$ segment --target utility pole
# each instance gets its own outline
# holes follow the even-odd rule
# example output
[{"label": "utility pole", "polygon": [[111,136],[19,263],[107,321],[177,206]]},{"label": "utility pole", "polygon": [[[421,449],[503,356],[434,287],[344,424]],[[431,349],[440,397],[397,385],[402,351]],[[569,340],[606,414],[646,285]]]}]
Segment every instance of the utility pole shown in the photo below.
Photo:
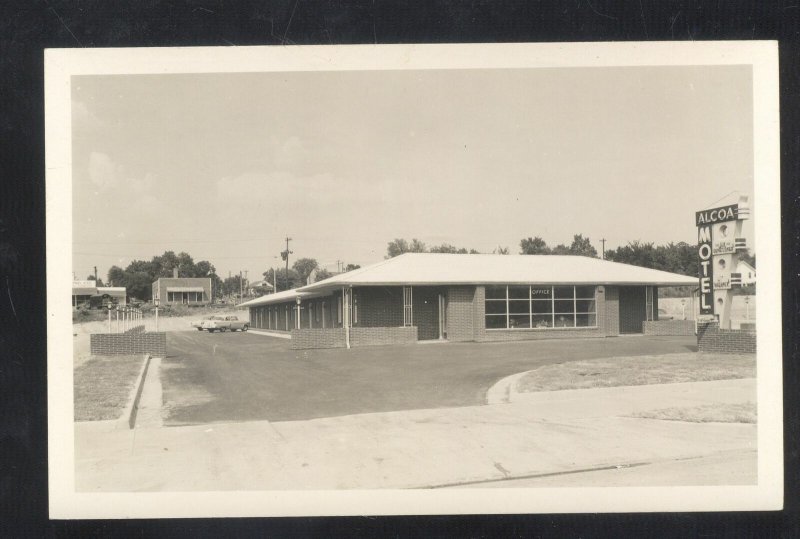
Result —
[{"label": "utility pole", "polygon": [[600,240],[602,244],[602,259],[605,260],[605,244],[606,240],[607,239],[603,238]]},{"label": "utility pole", "polygon": [[289,259],[289,255],[294,253],[289,250],[289,243],[293,239],[287,236],[285,239],[286,243],[286,249],[281,252],[281,258],[285,261],[287,284],[288,285],[288,279]]},{"label": "utility pole", "polygon": [[95,286],[96,284],[97,286],[97,266],[94,266]]},{"label": "utility pole", "polygon": [[242,270],[240,270],[239,278],[240,286],[240,295],[239,297],[240,301],[241,301],[243,297],[243,287],[242,274]]},{"label": "utility pole", "polygon": [[248,270],[244,270],[244,274],[245,282],[248,282],[247,279]]}]

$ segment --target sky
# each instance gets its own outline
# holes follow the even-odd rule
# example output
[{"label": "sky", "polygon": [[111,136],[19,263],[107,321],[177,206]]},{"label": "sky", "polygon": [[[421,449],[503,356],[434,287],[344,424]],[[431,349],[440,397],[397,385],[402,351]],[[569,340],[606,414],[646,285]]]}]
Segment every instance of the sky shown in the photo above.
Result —
[{"label": "sky", "polygon": [[[72,81],[73,272],[79,280],[91,274],[95,265],[104,281],[110,265],[127,266],[133,259],[149,259],[168,250],[188,252],[196,261],[209,260],[222,278],[246,270],[251,281],[276,264],[286,236],[291,237],[291,259],[309,256],[334,271],[337,260],[364,265],[382,260],[392,238],[418,238],[430,246],[445,243],[490,252],[499,245],[518,253],[520,239],[539,235],[551,246],[570,243],[574,234],[587,235],[599,252],[604,237],[607,250],[635,241],[696,243],[695,213],[736,192],[753,195],[752,74],[749,66],[682,66],[318,72],[75,76]],[[746,222],[745,233],[753,246],[752,222]]]}]

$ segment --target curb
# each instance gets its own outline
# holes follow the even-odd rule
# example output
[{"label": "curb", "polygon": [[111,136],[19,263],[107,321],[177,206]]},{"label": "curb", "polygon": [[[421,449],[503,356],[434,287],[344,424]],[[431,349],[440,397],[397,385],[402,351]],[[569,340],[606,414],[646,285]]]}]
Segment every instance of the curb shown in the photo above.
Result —
[{"label": "curb", "polygon": [[137,381],[132,390],[129,398],[129,402],[121,418],[117,420],[115,427],[117,429],[125,428],[129,429],[133,429],[135,425],[138,408],[139,403],[143,389],[145,380],[152,356],[147,354],[142,368],[138,377]]},{"label": "curb", "polygon": [[503,378],[490,387],[486,394],[486,404],[490,405],[497,404],[507,404],[513,402],[514,398],[517,393],[516,389],[517,383],[521,378],[534,370],[530,370],[511,375]]},{"label": "curb", "polygon": [[267,331],[255,330],[250,327],[247,332],[253,334],[263,336],[278,338],[287,339],[291,339],[291,334],[286,334],[280,333]]}]

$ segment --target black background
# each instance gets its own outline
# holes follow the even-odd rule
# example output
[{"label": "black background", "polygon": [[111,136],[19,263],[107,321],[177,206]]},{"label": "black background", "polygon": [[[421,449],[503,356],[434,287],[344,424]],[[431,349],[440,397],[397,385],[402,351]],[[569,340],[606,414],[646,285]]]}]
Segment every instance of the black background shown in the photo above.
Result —
[{"label": "black background", "polygon": [[[800,181],[798,111],[800,99],[800,0],[752,2],[643,0],[489,1],[352,2],[303,0],[283,2],[159,1],[143,0],[138,2],[33,0],[0,5],[0,280],[0,411],[3,417],[0,444],[0,535],[41,537],[172,536],[345,536],[508,537],[555,536],[585,537],[620,536],[725,537],[729,536],[798,537],[798,374],[794,333],[798,312],[797,279],[800,274],[796,241],[800,232],[797,210]],[[312,44],[698,40],[776,39],[780,41],[782,200],[786,510],[766,513],[385,517],[91,521],[48,521],[47,501],[44,122],[43,97],[43,49],[49,47],[112,47]]]}]

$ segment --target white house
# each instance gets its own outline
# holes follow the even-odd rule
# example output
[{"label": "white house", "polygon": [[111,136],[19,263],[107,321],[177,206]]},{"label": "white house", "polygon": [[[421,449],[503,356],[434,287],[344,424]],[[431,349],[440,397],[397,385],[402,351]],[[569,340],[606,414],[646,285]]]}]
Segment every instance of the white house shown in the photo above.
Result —
[{"label": "white house", "polygon": [[756,269],[751,265],[747,262],[743,260],[739,260],[737,263],[735,272],[740,273],[742,278],[742,285],[748,285],[756,283]]}]

